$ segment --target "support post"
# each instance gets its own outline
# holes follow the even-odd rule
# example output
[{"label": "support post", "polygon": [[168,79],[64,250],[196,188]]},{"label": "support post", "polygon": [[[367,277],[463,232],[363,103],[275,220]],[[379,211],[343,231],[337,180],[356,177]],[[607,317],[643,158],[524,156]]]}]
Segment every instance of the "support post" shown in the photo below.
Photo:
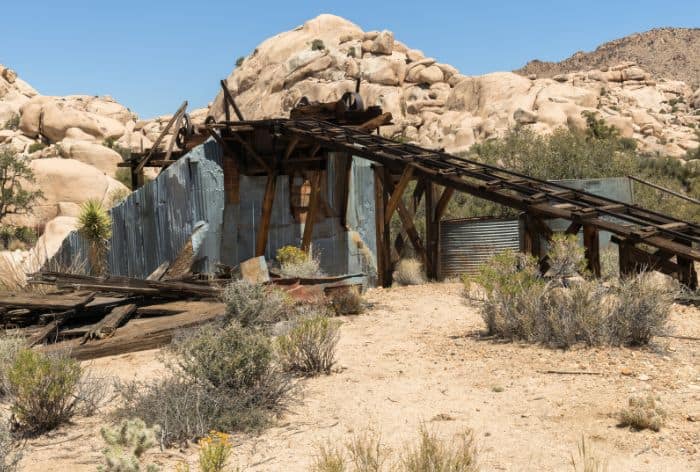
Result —
[{"label": "support post", "polygon": [[583,234],[586,262],[587,260],[587,268],[596,278],[601,276],[600,256],[599,251],[599,233],[597,227],[590,225],[583,225]]},{"label": "support post", "polygon": [[[680,283],[692,290],[698,289],[698,281],[697,274],[694,267],[694,260],[687,258],[676,254],[676,258],[678,267],[678,279]],[[678,241],[679,243],[683,244],[692,245],[683,241]]]},{"label": "support post", "polygon": [[255,253],[256,257],[264,256],[266,249],[272,212],[276,187],[277,176],[277,172],[272,172],[268,174],[262,206],[261,220],[256,237],[256,249]]},{"label": "support post", "polygon": [[425,202],[426,224],[426,258],[425,265],[427,278],[435,280],[439,277],[439,249],[440,227],[440,219],[437,213],[437,208],[439,199],[435,184],[431,181],[425,182]]},{"label": "support post", "polygon": [[374,174],[375,206],[376,251],[377,265],[377,282],[379,286],[388,287],[391,285],[391,267],[390,258],[391,252],[389,228],[385,224],[385,214],[386,206],[385,189],[383,184],[385,170],[383,166],[373,166]]},{"label": "support post", "polygon": [[311,190],[309,205],[304,225],[304,229],[301,248],[303,251],[308,252],[311,246],[314,224],[317,217],[321,188],[321,171],[314,171],[310,182]]}]

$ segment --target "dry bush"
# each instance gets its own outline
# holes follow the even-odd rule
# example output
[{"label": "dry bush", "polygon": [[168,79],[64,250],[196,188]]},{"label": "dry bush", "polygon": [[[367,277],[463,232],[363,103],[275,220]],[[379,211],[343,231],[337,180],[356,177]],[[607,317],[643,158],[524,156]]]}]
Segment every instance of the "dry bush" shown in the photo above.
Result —
[{"label": "dry bush", "polygon": [[24,290],[27,285],[27,280],[24,268],[22,264],[13,258],[0,253],[0,289],[7,291],[18,292]]},{"label": "dry bush", "polygon": [[364,300],[359,290],[355,287],[350,287],[349,289],[335,292],[331,295],[331,304],[337,315],[354,315],[361,314],[364,310]]},{"label": "dry bush", "polygon": [[0,339],[0,396],[4,396],[7,392],[8,386],[8,372],[10,368],[14,363],[18,353],[24,349],[26,344],[25,338],[10,334],[5,334]]},{"label": "dry bush", "polygon": [[630,344],[639,345],[648,344],[654,335],[665,334],[675,292],[672,287],[657,283],[652,273],[641,273],[622,280],[618,292],[619,301],[616,308],[613,312],[611,324],[611,343],[616,344]]},{"label": "dry bush", "polygon": [[159,425],[162,429],[162,439],[165,444],[172,444],[201,437],[211,430],[227,431],[259,429],[267,424],[272,416],[283,411],[290,397],[292,386],[289,376],[281,372],[274,362],[271,341],[262,333],[243,328],[235,322],[223,327],[216,325],[206,326],[172,346],[175,362],[168,365],[170,372],[167,377],[147,382],[135,382],[119,385],[118,390],[125,401],[117,413],[120,418],[140,417],[149,425]]},{"label": "dry bush", "polygon": [[18,470],[19,462],[22,456],[21,447],[16,441],[14,441],[7,421],[0,421],[0,472],[14,472]]},{"label": "dry bush", "polygon": [[586,269],[586,262],[584,249],[579,245],[577,235],[553,234],[549,249],[549,255],[550,265],[547,276],[560,277],[572,276],[585,273]]},{"label": "dry bush", "polygon": [[319,256],[314,254],[312,248],[307,252],[295,246],[285,246],[277,250],[276,258],[280,266],[281,275],[285,277],[300,278],[309,278],[320,277],[324,275],[323,271],[320,268],[320,260]]},{"label": "dry bush", "polygon": [[402,458],[402,471],[409,472],[428,472],[439,471],[462,472],[474,472],[478,471],[476,450],[472,431],[466,431],[449,443],[441,440],[435,435],[422,426],[419,432],[420,436],[418,445],[407,450]]},{"label": "dry bush", "polygon": [[354,471],[359,472],[381,472],[388,459],[388,451],[382,444],[379,435],[366,433],[354,436],[346,445],[349,455],[349,460]]},{"label": "dry bush", "polygon": [[606,462],[599,459],[595,454],[591,447],[590,443],[583,436],[578,446],[578,453],[579,459],[578,461],[571,455],[571,464],[575,472],[603,472],[607,471],[607,466]]},{"label": "dry bush", "polygon": [[285,318],[289,306],[286,294],[280,289],[273,286],[268,286],[260,284],[253,284],[244,280],[238,280],[228,285],[224,291],[223,298],[226,305],[226,316],[228,320],[235,320],[244,327],[263,325],[277,322]]},{"label": "dry bush", "polygon": [[277,337],[276,344],[278,356],[282,365],[287,371],[302,373],[306,375],[314,375],[322,373],[329,374],[335,362],[335,351],[339,336],[339,322],[328,317],[322,313],[315,313],[308,317],[302,317],[298,319],[288,333]]},{"label": "dry bush", "polygon": [[78,362],[64,355],[46,355],[30,349],[23,349],[17,355],[7,373],[7,384],[8,394],[11,400],[11,410],[22,431],[29,434],[35,434],[50,430],[68,421],[76,414],[91,415],[105,394],[104,384],[97,381],[86,382],[82,379],[83,371]]},{"label": "dry bush", "polygon": [[425,284],[425,278],[423,272],[422,263],[416,259],[402,259],[397,264],[393,276],[394,282],[403,286]]},{"label": "dry bush", "polygon": [[628,408],[623,408],[619,413],[619,426],[624,427],[628,426],[632,429],[637,430],[649,429],[658,432],[663,425],[667,415],[665,411],[657,404],[657,400],[651,394],[645,397],[639,396],[633,396],[628,399]]},{"label": "dry bush", "polygon": [[346,459],[342,451],[331,444],[321,444],[310,469],[313,472],[346,472]]},{"label": "dry bush", "polygon": [[508,339],[542,343],[559,347],[569,347],[580,342],[589,346],[612,345],[648,344],[654,336],[664,334],[673,298],[674,292],[666,285],[655,283],[653,276],[647,273],[637,274],[615,285],[596,280],[581,279],[566,285],[559,279],[546,281],[539,276],[534,259],[508,251],[491,259],[482,269],[477,279],[484,289],[485,296],[480,310],[489,334]]}]

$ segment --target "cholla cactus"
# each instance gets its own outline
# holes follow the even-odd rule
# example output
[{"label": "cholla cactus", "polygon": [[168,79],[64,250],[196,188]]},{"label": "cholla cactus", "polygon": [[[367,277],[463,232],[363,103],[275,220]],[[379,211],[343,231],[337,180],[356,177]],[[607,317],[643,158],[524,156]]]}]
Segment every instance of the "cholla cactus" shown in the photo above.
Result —
[{"label": "cholla cactus", "polygon": [[[101,434],[108,446],[103,450],[106,466],[98,468],[102,472],[137,472],[141,471],[140,459],[144,452],[156,444],[156,438],[160,433],[160,427],[147,428],[145,423],[139,419],[125,420],[116,428],[101,428]],[[146,472],[155,472],[159,470],[154,464],[146,465]]]}]

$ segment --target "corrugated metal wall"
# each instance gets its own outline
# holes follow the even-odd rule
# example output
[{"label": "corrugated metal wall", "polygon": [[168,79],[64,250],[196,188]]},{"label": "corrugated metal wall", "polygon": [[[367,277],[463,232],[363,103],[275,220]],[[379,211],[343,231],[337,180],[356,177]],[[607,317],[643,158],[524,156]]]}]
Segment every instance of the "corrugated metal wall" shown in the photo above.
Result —
[{"label": "corrugated metal wall", "polygon": [[482,264],[494,255],[509,249],[518,251],[520,246],[519,229],[518,219],[457,219],[441,221],[440,229],[440,272],[442,278],[476,274]]},{"label": "corrugated metal wall", "polygon": [[[110,274],[144,278],[161,264],[174,259],[196,229],[198,237],[193,239],[198,271],[213,273],[218,262],[233,265],[254,256],[257,225],[260,220],[266,177],[240,176],[240,203],[225,205],[221,150],[213,140],[194,149],[160,174],[156,180],[145,185],[111,211],[113,236],[109,256]],[[349,209],[347,222],[351,232],[342,227],[338,217],[327,218],[314,224],[313,248],[320,256],[322,269],[329,275],[363,272],[371,278],[376,276],[373,196],[374,178],[369,161],[353,157]],[[296,222],[290,211],[289,198],[289,177],[280,175],[277,184],[266,254],[266,259],[274,259],[278,248],[287,245],[300,245],[304,224]],[[75,231],[64,242],[54,259],[66,265],[77,258],[86,259],[87,245]],[[330,205],[337,201],[336,160],[333,155],[329,160],[327,193],[326,198]],[[224,227],[224,211],[228,217]]]}]

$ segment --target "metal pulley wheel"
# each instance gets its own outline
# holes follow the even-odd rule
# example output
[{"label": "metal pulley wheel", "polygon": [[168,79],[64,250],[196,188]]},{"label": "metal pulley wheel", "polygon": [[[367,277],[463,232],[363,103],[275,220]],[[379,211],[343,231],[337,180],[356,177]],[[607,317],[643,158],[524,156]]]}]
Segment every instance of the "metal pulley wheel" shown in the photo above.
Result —
[{"label": "metal pulley wheel", "polygon": [[184,149],[186,141],[194,134],[194,127],[191,122],[190,116],[186,112],[182,117],[183,124],[179,129],[175,137],[175,143],[180,149]]},{"label": "metal pulley wheel", "polygon": [[302,96],[298,101],[296,104],[295,108],[305,107],[310,105],[310,102],[307,96]]}]

